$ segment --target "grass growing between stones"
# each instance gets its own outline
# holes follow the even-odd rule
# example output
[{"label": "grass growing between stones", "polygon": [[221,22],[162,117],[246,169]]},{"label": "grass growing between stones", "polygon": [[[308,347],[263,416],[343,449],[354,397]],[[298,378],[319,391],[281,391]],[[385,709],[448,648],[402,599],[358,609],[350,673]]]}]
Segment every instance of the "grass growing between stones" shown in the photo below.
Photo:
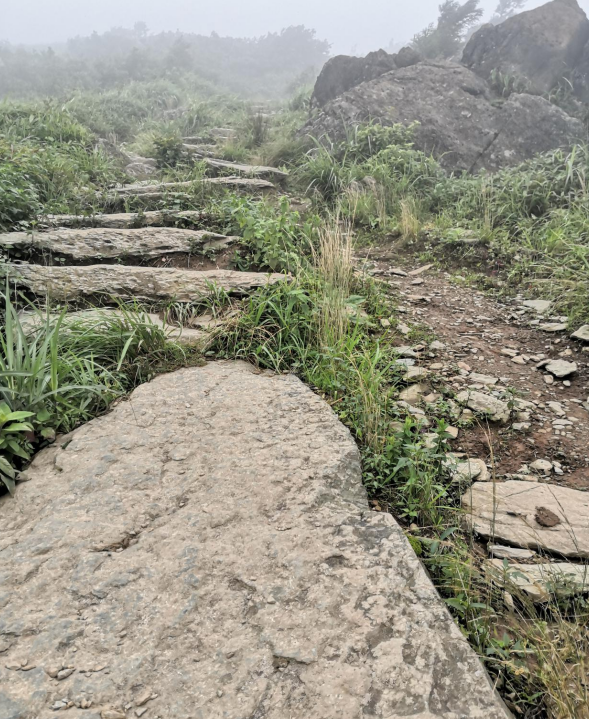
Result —
[{"label": "grass growing between stones", "polygon": [[70,320],[65,310],[56,312],[34,310],[25,320],[13,303],[7,287],[2,296],[3,305],[1,312],[4,327],[0,335],[0,445],[3,460],[0,466],[0,481],[12,493],[16,472],[30,459],[33,453],[55,438],[58,432],[66,432],[102,413],[117,399],[164,368],[185,363],[187,358],[180,348],[167,342],[164,331],[151,323],[143,313],[121,308],[118,316],[94,311],[85,318]]}]

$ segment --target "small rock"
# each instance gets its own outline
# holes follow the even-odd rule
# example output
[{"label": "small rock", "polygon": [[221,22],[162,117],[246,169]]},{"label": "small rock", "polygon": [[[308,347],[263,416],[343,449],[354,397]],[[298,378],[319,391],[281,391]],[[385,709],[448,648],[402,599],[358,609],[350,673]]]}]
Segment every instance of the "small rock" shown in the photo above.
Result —
[{"label": "small rock", "polygon": [[526,361],[524,357],[520,355],[517,356],[513,357],[512,357],[511,361],[516,364],[521,365],[527,365]]},{"label": "small rock", "polygon": [[401,269],[402,268],[395,267],[388,270],[389,274],[402,277],[406,277],[408,273]]},{"label": "small rock", "polygon": [[519,355],[519,351],[509,348],[504,348],[500,351],[502,355],[507,356],[513,358]]},{"label": "small rock", "polygon": [[552,302],[545,300],[527,300],[522,303],[523,306],[533,310],[539,314],[544,314],[548,312],[552,306]]},{"label": "small rock", "polygon": [[411,333],[411,329],[409,326],[402,322],[398,322],[397,324],[397,328],[399,332],[405,336],[406,336]]},{"label": "small rock", "polygon": [[391,324],[390,320],[386,319],[380,319],[380,323],[383,328],[388,328],[392,325]]},{"label": "small rock", "polygon": [[425,281],[421,278],[418,278],[409,283],[413,286],[418,286],[423,284],[424,282]]},{"label": "small rock", "polygon": [[142,707],[144,708],[137,709],[135,713],[137,717],[140,717],[148,711],[148,708],[146,707]]},{"label": "small rock", "polygon": [[542,472],[549,475],[552,470],[553,466],[551,462],[547,460],[539,459],[530,463],[529,467],[533,470],[538,472]]},{"label": "small rock", "polygon": [[435,340],[430,343],[429,348],[431,351],[435,352],[442,351],[446,349],[446,345],[438,340]]},{"label": "small rock", "polygon": [[427,369],[420,367],[410,367],[403,377],[404,381],[409,382],[417,381],[427,377],[430,373]]},{"label": "small rock", "polygon": [[146,689],[136,698],[135,703],[136,706],[139,707],[143,706],[153,698],[153,693],[150,689]]},{"label": "small rock", "polygon": [[589,325],[584,325],[571,335],[571,338],[583,341],[589,343]]},{"label": "small rock", "polygon": [[543,603],[548,601],[555,596],[570,596],[589,592],[589,572],[587,566],[562,562],[526,565],[516,564],[510,565],[506,569],[501,559],[487,560],[487,571],[500,586],[506,579],[528,595],[534,602]]},{"label": "small rock", "polygon": [[418,354],[415,350],[408,346],[404,345],[403,346],[395,347],[393,351],[400,357],[405,358],[417,358]]},{"label": "small rock", "polygon": [[471,381],[482,384],[488,386],[493,386],[500,382],[498,378],[483,374],[475,373],[477,372],[472,372],[469,377]]},{"label": "small rock", "polygon": [[524,432],[530,429],[531,427],[531,423],[529,422],[517,422],[512,424],[512,429],[517,432]]},{"label": "small rock", "polygon": [[488,551],[492,557],[503,559],[516,559],[525,560],[532,559],[536,553],[528,549],[518,548],[500,545],[488,545]]},{"label": "small rock", "polygon": [[575,362],[571,362],[564,360],[551,360],[546,366],[546,370],[556,377],[561,379],[569,376],[578,371],[578,366]]},{"label": "small rock", "polygon": [[468,482],[477,479],[482,482],[488,481],[489,477],[489,473],[484,461],[480,459],[471,459],[458,464],[452,476],[453,482]]},{"label": "small rock", "polygon": [[426,386],[418,383],[419,384],[414,384],[402,390],[399,395],[400,400],[408,403],[409,405],[413,405],[417,404],[428,389]]},{"label": "small rock", "polygon": [[427,271],[433,267],[433,264],[428,264],[426,265],[411,271],[407,274],[410,276],[416,276],[422,274],[422,273]]},{"label": "small rock", "polygon": [[45,669],[45,672],[52,678],[57,678],[59,671],[63,668],[60,666],[50,666]]},{"label": "small rock", "polygon": [[63,669],[58,672],[57,677],[58,680],[61,681],[67,678],[72,675],[75,671],[75,668],[69,668]]},{"label": "small rock", "polygon": [[568,325],[565,323],[546,323],[544,324],[540,324],[539,327],[542,331],[553,333],[559,332],[566,331]]},{"label": "small rock", "polygon": [[549,509],[541,506],[536,508],[535,520],[538,524],[543,527],[552,528],[557,526],[561,523],[561,519],[553,512]]},{"label": "small rock", "polygon": [[455,427],[451,426],[447,426],[445,432],[450,435],[452,439],[457,439],[457,438],[459,434],[459,429]]},{"label": "small rock", "polygon": [[496,398],[481,392],[473,391],[463,391],[457,395],[456,400],[462,404],[466,404],[470,409],[476,412],[488,415],[492,421],[507,422],[510,416],[510,410],[508,404]]},{"label": "small rock", "polygon": [[550,385],[554,384],[554,377],[551,375],[544,375],[543,380],[544,378],[544,382],[548,385]]},{"label": "small rock", "polygon": [[101,715],[101,719],[126,719],[126,714],[122,711],[118,709],[112,708],[102,710]]},{"label": "small rock", "polygon": [[566,417],[566,412],[565,412],[561,403],[554,401],[550,401],[546,403],[547,408],[559,417]]}]

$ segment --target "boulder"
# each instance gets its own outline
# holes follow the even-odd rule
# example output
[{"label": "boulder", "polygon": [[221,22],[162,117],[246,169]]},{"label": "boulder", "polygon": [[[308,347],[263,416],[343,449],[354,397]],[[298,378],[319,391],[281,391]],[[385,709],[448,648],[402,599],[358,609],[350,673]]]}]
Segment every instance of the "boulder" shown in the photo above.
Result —
[{"label": "boulder", "polygon": [[226,270],[192,271],[169,268],[160,268],[117,265],[94,265],[70,267],[58,266],[43,266],[23,263],[18,265],[0,265],[0,277],[7,276],[19,286],[38,296],[45,296],[58,301],[78,300],[97,297],[135,299],[142,301],[164,301],[191,302],[210,295],[212,286],[233,294],[247,294],[256,288],[287,280],[287,275],[241,272]]},{"label": "boulder", "polygon": [[420,123],[415,132],[415,147],[438,158],[447,170],[464,170],[473,172],[484,168],[490,171],[517,164],[541,152],[567,146],[584,137],[583,124],[543,98],[527,95],[513,95],[505,102],[497,103],[484,80],[462,65],[446,62],[423,62],[414,66],[389,72],[370,82],[364,82],[326,105],[308,121],[302,132],[315,137],[328,136],[334,141],[343,141],[352,126],[374,120],[384,125]]},{"label": "boulder", "polygon": [[560,486],[516,480],[510,480],[503,483],[476,482],[462,498],[465,521],[473,530],[486,539],[498,540],[517,547],[546,551],[566,557],[578,557],[589,558],[589,493]]},{"label": "boulder", "polygon": [[322,69],[316,81],[311,100],[311,107],[323,107],[326,103],[365,81],[374,79],[396,68],[395,57],[382,49],[369,54],[365,57],[359,57],[339,55],[329,59]]},{"label": "boulder", "polygon": [[155,259],[169,255],[186,254],[201,254],[212,248],[227,247],[239,239],[209,232],[170,228],[147,228],[113,230],[104,228],[55,230],[47,232],[22,232],[0,233],[0,250],[10,255],[16,251],[34,254],[53,255],[78,262],[91,262],[95,260],[118,260],[133,259],[138,260]]},{"label": "boulder", "polygon": [[576,0],[555,0],[532,10],[518,14],[497,25],[486,24],[472,36],[465,48],[462,60],[464,64],[486,80],[491,79],[494,72],[521,80],[530,91],[536,93],[547,93],[567,77],[583,57],[584,48],[589,39],[589,21]]},{"label": "boulder", "polygon": [[0,670],[2,716],[26,719],[49,718],[70,699],[76,705],[63,715],[81,718],[122,719],[141,714],[177,719],[239,717],[338,719],[349,717],[507,719],[508,713],[494,692],[483,667],[451,617],[392,515],[370,511],[362,481],[360,454],[351,435],[324,401],[292,375],[271,375],[241,363],[219,362],[164,375],[142,386],[107,415],[94,420],[37,455],[14,499],[0,498],[2,602],[0,640],[6,640]]},{"label": "boulder", "polygon": [[201,224],[204,217],[203,212],[197,211],[185,211],[164,210],[160,211],[150,211],[139,213],[123,213],[84,215],[50,215],[39,218],[39,226],[43,228],[79,228],[100,227],[114,229],[129,229],[141,227],[156,227],[175,226],[188,227]]}]

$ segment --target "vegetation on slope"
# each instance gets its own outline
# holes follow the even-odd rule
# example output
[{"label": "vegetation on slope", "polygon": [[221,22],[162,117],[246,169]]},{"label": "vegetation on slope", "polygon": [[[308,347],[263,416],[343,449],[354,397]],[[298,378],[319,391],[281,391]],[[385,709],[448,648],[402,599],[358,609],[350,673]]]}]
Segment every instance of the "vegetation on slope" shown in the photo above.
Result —
[{"label": "vegetation on slope", "polygon": [[[405,367],[398,362],[393,333],[383,328],[396,324],[394,298],[387,288],[354,271],[353,247],[372,242],[402,242],[443,262],[458,238],[476,238],[474,266],[482,269],[489,288],[506,291],[525,282],[554,298],[563,310],[579,320],[589,316],[589,280],[586,184],[589,156],[585,148],[552,153],[491,177],[449,177],[434,159],[414,149],[410,128],[369,126],[352,130],[346,144],[335,146],[320,138],[309,146],[295,135],[305,108],[304,95],[278,108],[272,117],[263,119],[242,102],[159,80],[134,84],[119,92],[74,96],[67,105],[7,102],[0,107],[0,224],[5,231],[33,227],[43,213],[109,210],[104,190],[124,177],[121,163],[100,139],[121,140],[159,161],[161,179],[195,180],[193,189],[165,196],[159,207],[200,210],[205,228],[242,236],[234,261],[235,267],[290,271],[294,281],[258,290],[246,300],[235,301],[220,292],[194,305],[170,304],[168,318],[209,312],[226,320],[207,348],[208,358],[243,358],[277,371],[293,371],[322,394],[353,432],[363,452],[365,482],[375,506],[395,512],[472,645],[478,651],[514,712],[523,717],[583,717],[588,705],[584,671],[588,646],[586,601],[556,599],[539,611],[514,588],[515,611],[507,611],[503,593],[483,575],[475,538],[461,530],[458,487],[452,483],[446,462],[451,409],[446,396],[436,409],[434,428],[429,430],[397,401]],[[106,410],[112,401],[159,371],[200,359],[171,342],[136,309],[120,318],[91,317],[77,323],[66,322],[60,307],[44,309],[33,327],[23,326],[12,300],[27,305],[7,287],[3,310],[4,328],[0,335],[0,473],[10,490],[17,471],[24,467],[31,453],[55,436]],[[204,134],[220,122],[238,129],[237,138],[222,148],[227,157],[286,166],[291,170],[290,196],[269,199],[247,198],[226,192],[204,193],[198,181],[205,169],[180,151],[182,136]],[[165,114],[177,90],[182,112]]]}]

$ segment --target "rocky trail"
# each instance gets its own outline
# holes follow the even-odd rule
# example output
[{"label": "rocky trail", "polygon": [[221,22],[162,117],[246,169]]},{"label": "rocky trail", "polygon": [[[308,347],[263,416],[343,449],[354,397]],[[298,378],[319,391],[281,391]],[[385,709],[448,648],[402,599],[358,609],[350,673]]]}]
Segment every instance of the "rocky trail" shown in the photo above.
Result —
[{"label": "rocky trail", "polygon": [[[436,416],[436,403],[445,402],[450,412],[452,454],[457,462],[455,479],[470,487],[462,498],[466,518],[481,538],[505,546],[489,548],[490,556],[513,558],[516,562],[554,564],[563,576],[580,571],[583,580],[576,579],[575,591],[588,591],[589,577],[583,564],[557,564],[553,558],[567,557],[576,562],[589,558],[589,327],[567,329],[566,318],[553,316],[550,302],[520,296],[497,300],[461,283],[430,265],[415,266],[415,260],[407,257],[407,266],[398,267],[399,254],[388,249],[372,248],[362,260],[365,271],[389,284],[398,298],[400,360],[408,366],[407,378],[415,382],[400,394],[415,417]],[[547,599],[546,583],[538,576],[528,584],[529,594]],[[405,339],[413,327],[430,338],[411,343]]]}]

